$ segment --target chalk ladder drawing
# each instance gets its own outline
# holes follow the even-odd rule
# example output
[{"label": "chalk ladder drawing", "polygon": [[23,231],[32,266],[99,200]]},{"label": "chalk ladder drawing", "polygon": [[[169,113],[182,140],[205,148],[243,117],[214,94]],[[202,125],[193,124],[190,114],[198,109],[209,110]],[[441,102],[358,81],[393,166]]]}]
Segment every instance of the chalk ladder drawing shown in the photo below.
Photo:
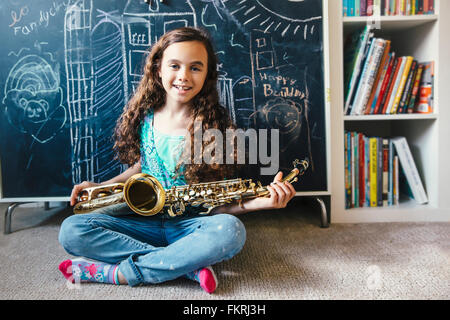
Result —
[{"label": "chalk ladder drawing", "polygon": [[125,169],[123,165],[113,160],[113,154],[111,138],[115,122],[125,103],[124,80],[124,65],[122,55],[122,29],[120,25],[109,17],[108,13],[97,10],[97,17],[101,20],[93,26],[93,0],[76,0],[70,2],[65,14],[64,27],[64,45],[67,86],[67,96],[71,125],[70,129],[72,149],[72,180],[74,184],[85,180],[99,182],[114,174],[118,174]]}]

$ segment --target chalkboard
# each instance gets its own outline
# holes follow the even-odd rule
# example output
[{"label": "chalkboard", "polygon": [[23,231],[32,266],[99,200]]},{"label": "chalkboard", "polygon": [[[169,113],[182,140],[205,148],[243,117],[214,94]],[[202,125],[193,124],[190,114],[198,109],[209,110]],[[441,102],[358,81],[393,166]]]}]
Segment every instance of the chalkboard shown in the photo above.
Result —
[{"label": "chalkboard", "polygon": [[[67,197],[73,185],[84,180],[104,181],[127,169],[113,159],[111,136],[116,120],[140,79],[142,64],[150,45],[166,31],[181,26],[198,26],[207,29],[212,36],[219,61],[219,76],[218,86],[222,104],[226,106],[238,127],[245,129],[279,128],[280,149],[279,170],[289,170],[294,159],[307,157],[310,161],[310,168],[296,187],[298,191],[327,191],[326,116],[323,37],[323,5],[321,0],[153,0],[150,5],[141,0],[2,0],[0,4],[0,114],[1,136],[0,142],[2,199],[24,198]],[[267,183],[272,177],[257,177]]]}]

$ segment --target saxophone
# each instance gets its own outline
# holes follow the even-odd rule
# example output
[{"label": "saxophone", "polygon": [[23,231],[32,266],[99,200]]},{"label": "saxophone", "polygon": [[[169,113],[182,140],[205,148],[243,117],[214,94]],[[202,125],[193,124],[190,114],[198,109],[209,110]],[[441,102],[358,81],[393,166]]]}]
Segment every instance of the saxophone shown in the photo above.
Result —
[{"label": "saxophone", "polygon": [[[268,196],[270,193],[266,186],[262,186],[259,181],[255,183],[250,179],[234,179],[178,186],[174,186],[165,190],[159,181],[151,175],[143,173],[139,173],[132,176],[124,183],[117,183],[87,188],[82,190],[78,196],[78,201],[73,210],[75,214],[87,213],[93,210],[115,204],[126,202],[132,211],[143,216],[151,216],[157,214],[165,207],[170,216],[174,217],[183,214],[187,204],[202,209],[201,214],[209,214],[213,208],[236,201],[242,206],[242,201],[246,199]],[[300,161],[296,159],[293,163],[294,169],[281,180],[296,183],[298,176],[304,174],[309,165],[307,160]]]}]

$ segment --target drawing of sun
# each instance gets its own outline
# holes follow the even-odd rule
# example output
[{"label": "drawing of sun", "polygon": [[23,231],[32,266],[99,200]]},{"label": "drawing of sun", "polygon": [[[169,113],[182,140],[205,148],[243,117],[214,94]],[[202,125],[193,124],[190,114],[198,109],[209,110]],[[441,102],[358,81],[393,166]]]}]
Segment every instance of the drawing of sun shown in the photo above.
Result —
[{"label": "drawing of sun", "polygon": [[314,33],[316,24],[322,22],[322,15],[321,2],[316,0],[280,0],[276,1],[270,0],[237,0],[225,2],[225,4],[230,13],[241,23],[245,26],[251,26],[251,28],[261,30],[267,33],[277,33],[283,37],[288,36],[301,36],[306,40]]}]

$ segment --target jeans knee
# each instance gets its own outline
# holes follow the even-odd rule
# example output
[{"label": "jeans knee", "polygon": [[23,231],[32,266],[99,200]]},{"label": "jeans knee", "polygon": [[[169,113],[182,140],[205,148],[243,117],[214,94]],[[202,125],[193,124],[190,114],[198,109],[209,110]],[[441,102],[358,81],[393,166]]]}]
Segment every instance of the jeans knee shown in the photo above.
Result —
[{"label": "jeans knee", "polygon": [[80,247],[82,247],[81,243],[83,239],[82,234],[86,231],[86,227],[89,226],[87,222],[85,217],[80,215],[74,215],[65,219],[61,225],[58,238],[59,242],[68,253],[74,255],[79,255]]},{"label": "jeans knee", "polygon": [[222,247],[222,250],[227,249],[227,251],[234,255],[241,251],[245,243],[246,239],[246,230],[244,224],[236,216],[228,214],[221,214],[217,215],[216,224],[217,232],[219,233],[217,237],[218,241]]}]

